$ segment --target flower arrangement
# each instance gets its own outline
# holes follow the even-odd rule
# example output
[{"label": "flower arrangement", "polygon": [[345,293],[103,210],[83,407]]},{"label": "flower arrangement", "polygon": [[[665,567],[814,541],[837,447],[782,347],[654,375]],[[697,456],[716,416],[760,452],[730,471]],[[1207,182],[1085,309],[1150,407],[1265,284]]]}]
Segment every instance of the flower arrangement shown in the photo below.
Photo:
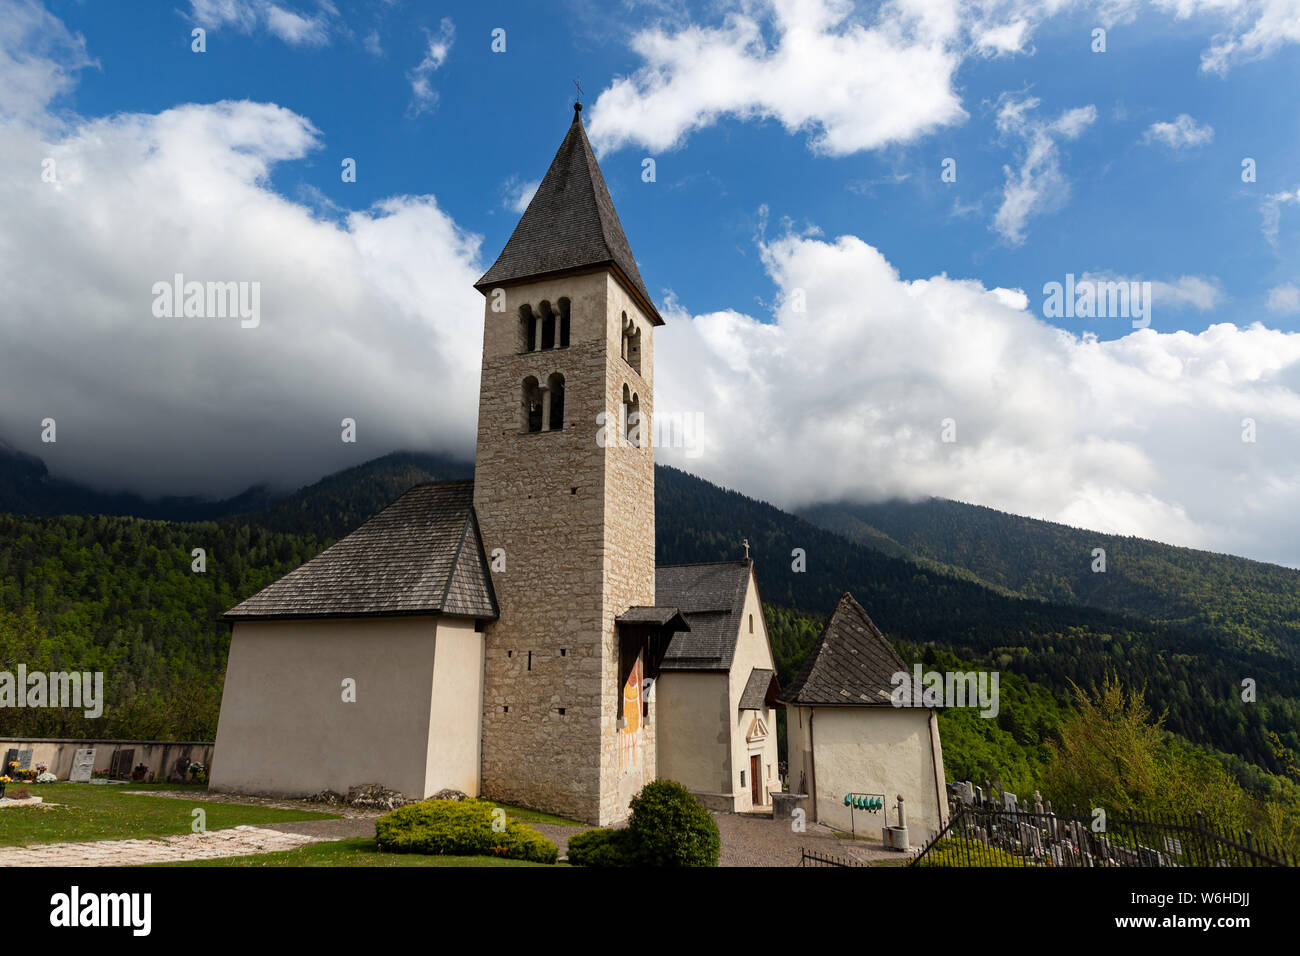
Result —
[{"label": "flower arrangement", "polygon": [[35,782],[38,784],[44,784],[57,783],[58,779],[56,775],[45,770],[38,775]]},{"label": "flower arrangement", "polygon": [[200,784],[205,784],[208,778],[207,769],[204,765],[196,761],[191,763],[188,769],[189,775],[193,783]]},{"label": "flower arrangement", "polygon": [[8,765],[9,775],[12,782],[33,782],[39,774],[39,770],[21,768],[17,761],[10,761]]},{"label": "flower arrangement", "polygon": [[7,775],[0,775],[0,798],[3,798],[5,791],[7,785],[14,781]]}]

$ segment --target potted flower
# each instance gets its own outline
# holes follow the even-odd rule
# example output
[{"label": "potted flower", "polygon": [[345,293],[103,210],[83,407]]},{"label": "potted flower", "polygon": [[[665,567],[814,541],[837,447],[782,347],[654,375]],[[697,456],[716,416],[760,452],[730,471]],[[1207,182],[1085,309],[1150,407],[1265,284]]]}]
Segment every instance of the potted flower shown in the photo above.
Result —
[{"label": "potted flower", "polygon": [[0,798],[3,798],[6,786],[13,781],[8,775],[0,775]]}]

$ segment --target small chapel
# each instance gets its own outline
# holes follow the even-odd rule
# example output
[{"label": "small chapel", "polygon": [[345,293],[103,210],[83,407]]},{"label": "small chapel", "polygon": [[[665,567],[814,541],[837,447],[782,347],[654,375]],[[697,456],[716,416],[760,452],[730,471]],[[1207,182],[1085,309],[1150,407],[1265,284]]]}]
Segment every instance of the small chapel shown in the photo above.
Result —
[{"label": "small chapel", "polygon": [[485,298],[481,380],[474,479],[419,485],[309,562],[227,611],[231,640],[210,785],[215,790],[297,796],[377,782],[417,800],[450,788],[603,825],[626,819],[630,798],[666,770],[718,809],[766,806],[777,783],[775,666],[750,561],[655,568],[655,467],[649,429],[654,416],[654,330],[665,323],[644,285],[575,104],[572,122],[545,176],[497,260],[475,285]]}]

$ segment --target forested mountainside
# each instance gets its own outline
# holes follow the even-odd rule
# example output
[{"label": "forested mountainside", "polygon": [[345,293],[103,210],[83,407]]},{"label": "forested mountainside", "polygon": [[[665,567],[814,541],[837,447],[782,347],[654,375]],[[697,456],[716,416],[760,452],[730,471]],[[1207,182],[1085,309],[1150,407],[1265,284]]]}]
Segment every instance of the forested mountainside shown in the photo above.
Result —
[{"label": "forested mountainside", "polygon": [[[1130,583],[1126,598],[1103,600],[1077,576],[1059,572],[1067,586],[1036,593],[1028,561],[999,554],[1014,547],[973,540],[961,547],[920,546],[926,536],[899,520],[838,532],[663,465],[656,472],[657,561],[675,563],[739,558],[747,537],[765,602],[781,681],[792,679],[839,594],[851,591],[908,658],[1002,671],[1004,703],[996,721],[959,711],[942,716],[950,771],[972,776],[995,775],[1024,788],[1042,775],[1058,727],[1073,714],[1073,687],[1101,688],[1110,674],[1144,695],[1180,753],[1202,747],[1254,792],[1275,792],[1300,749],[1300,679],[1292,634],[1293,571],[1247,561],[1064,529],[1054,553],[1049,535],[1036,539],[1044,567],[1070,569],[1081,543],[1107,547],[1110,580]],[[61,506],[111,507],[115,500],[54,482],[49,500],[33,500],[36,514],[0,514],[0,671],[25,661],[32,670],[104,670],[110,694],[105,713],[89,731],[78,713],[48,709],[0,711],[0,734],[212,739],[229,638],[220,613],[309,558],[418,482],[465,477],[471,466],[428,454],[399,453],[346,470],[250,512],[246,495],[217,506],[216,520],[177,522],[98,514],[43,514]],[[1127,563],[1141,558],[1157,573],[1178,577],[1194,586],[1162,603],[1165,584],[1153,585]],[[984,525],[959,525],[971,539],[1010,533],[1021,519],[993,512]],[[1241,681],[1248,676],[1259,682],[1258,702],[1241,703]],[[194,548],[205,550],[206,571],[197,575],[191,568]],[[973,552],[971,567],[948,568],[948,559]],[[23,494],[38,496],[49,483],[33,479]],[[158,507],[132,498],[131,508]],[[35,472],[32,462],[8,463]]]},{"label": "forested mountainside", "polygon": [[[881,552],[951,568],[1006,591],[1059,603],[1085,605],[1191,629],[1201,629],[1223,634],[1240,643],[1300,658],[1300,571],[1244,558],[1173,546],[1138,538],[1103,534],[944,499],[933,498],[919,502],[892,501],[874,504],[823,504],[802,510],[801,515],[817,525]],[[1105,549],[1105,572],[1093,571],[1093,551]]]}]

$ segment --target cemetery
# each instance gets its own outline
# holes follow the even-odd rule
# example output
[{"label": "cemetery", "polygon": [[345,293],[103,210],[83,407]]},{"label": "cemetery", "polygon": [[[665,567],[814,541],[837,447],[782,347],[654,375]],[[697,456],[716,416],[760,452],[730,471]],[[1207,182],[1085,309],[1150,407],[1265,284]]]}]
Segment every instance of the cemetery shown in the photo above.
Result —
[{"label": "cemetery", "polygon": [[1119,867],[1158,867],[1295,866],[1295,860],[1288,854],[1257,839],[1250,830],[1239,831],[1214,824],[1199,813],[1192,815],[1140,813],[1131,809],[1108,812],[1103,808],[1071,809],[1059,812],[1035,790],[1031,806],[1022,808],[1018,796],[986,780],[983,787],[962,780],[948,785],[950,804],[956,808],[947,826],[918,852],[911,866]]}]

